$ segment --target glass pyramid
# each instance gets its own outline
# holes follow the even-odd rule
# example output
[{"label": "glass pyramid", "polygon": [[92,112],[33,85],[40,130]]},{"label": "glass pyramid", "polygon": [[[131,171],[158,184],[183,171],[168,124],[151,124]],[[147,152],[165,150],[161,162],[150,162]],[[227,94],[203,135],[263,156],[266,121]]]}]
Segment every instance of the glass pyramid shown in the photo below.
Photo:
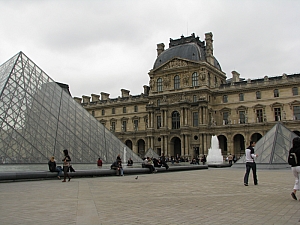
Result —
[{"label": "glass pyramid", "polygon": [[[282,124],[279,121],[275,126],[264,135],[256,144],[254,149],[256,154],[260,155],[254,160],[258,164],[287,164],[287,159],[289,150],[292,146],[292,141],[297,135],[288,129]],[[245,154],[242,158],[235,163],[245,163]]]},{"label": "glass pyramid", "polygon": [[147,157],[159,159],[161,157],[151,148],[149,148],[145,154],[144,157],[147,158]]},{"label": "glass pyramid", "polygon": [[73,163],[95,163],[100,156],[105,163],[112,163],[116,158],[119,153],[124,162],[130,157],[136,162],[141,162],[143,160],[117,138],[91,115],[79,104],[71,97],[69,93],[62,88],[24,54],[20,52],[9,60],[0,66],[0,163],[10,164],[17,163],[47,163],[50,156],[54,156],[59,161],[63,158],[62,149],[68,149]]}]

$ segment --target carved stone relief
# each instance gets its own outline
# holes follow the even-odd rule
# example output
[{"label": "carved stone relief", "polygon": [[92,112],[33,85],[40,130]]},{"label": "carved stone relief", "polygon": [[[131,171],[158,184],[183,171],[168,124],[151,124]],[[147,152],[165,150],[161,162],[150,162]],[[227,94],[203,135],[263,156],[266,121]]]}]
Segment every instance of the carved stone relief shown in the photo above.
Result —
[{"label": "carved stone relief", "polygon": [[175,59],[173,60],[167,64],[167,65],[163,67],[163,71],[164,70],[172,68],[179,67],[187,66],[188,64],[187,62],[177,59]]},{"label": "carved stone relief", "polygon": [[169,79],[166,75],[163,79],[163,83],[166,88],[170,87],[170,77]]}]

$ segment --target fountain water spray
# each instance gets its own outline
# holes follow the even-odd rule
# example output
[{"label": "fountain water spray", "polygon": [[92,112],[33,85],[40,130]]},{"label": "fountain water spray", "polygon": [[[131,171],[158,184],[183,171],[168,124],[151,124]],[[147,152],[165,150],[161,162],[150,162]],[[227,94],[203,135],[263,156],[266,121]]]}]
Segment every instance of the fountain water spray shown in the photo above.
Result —
[{"label": "fountain water spray", "polygon": [[223,164],[223,157],[221,151],[221,149],[219,147],[219,141],[216,135],[213,135],[211,139],[211,147],[212,148],[208,149],[207,162],[209,164]]}]

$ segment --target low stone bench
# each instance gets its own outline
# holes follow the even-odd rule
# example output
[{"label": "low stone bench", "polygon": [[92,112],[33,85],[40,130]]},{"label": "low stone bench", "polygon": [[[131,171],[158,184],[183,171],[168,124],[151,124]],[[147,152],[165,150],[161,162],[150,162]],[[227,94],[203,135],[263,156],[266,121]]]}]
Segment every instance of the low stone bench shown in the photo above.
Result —
[{"label": "low stone bench", "polygon": [[[57,178],[57,172],[41,171],[19,171],[17,172],[0,172],[0,181],[7,181],[24,180],[47,179]],[[105,176],[111,176],[116,175],[116,171],[112,169],[95,169],[91,170],[76,170],[76,172],[71,172],[69,173],[71,177],[82,177]],[[189,170],[208,169],[208,165],[192,165],[190,166],[170,166],[168,170],[167,171],[165,167],[157,168],[156,168],[158,172],[167,172],[178,171]],[[134,167],[136,168],[125,168],[124,171],[124,175],[147,174],[150,170],[147,168],[138,168]]]}]

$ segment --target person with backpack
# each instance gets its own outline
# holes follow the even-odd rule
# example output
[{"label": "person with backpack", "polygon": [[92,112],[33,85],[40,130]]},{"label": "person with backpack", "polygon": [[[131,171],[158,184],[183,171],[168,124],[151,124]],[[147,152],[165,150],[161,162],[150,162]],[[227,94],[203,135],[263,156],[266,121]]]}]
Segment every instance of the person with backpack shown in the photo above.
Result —
[{"label": "person with backpack", "polygon": [[300,169],[300,137],[297,137],[293,139],[292,147],[289,151],[288,162],[291,166],[292,172],[295,178],[295,182],[294,186],[293,191],[291,194],[292,198],[295,200],[297,200],[296,193],[298,189],[299,191],[299,187]]},{"label": "person with backpack", "polygon": [[250,144],[245,151],[246,167],[246,172],[244,176],[244,185],[247,186],[248,186],[248,181],[250,170],[252,169],[254,184],[255,185],[259,184],[258,183],[256,172],[256,167],[255,158],[259,156],[256,154],[254,154],[254,148],[256,143],[254,141],[250,141]]}]

